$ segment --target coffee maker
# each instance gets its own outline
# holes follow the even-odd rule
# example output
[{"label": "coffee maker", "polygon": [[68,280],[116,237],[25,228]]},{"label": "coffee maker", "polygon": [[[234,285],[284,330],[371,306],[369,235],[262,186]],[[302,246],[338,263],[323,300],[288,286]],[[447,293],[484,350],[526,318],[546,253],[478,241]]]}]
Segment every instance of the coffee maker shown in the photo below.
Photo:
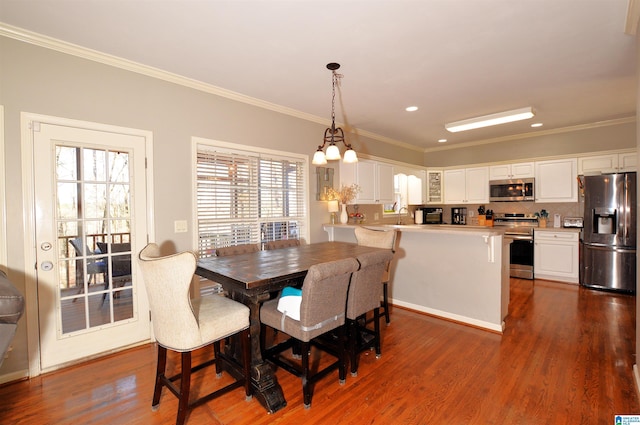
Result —
[{"label": "coffee maker", "polygon": [[451,213],[451,224],[460,225],[465,225],[466,223],[467,209],[466,207],[458,207],[456,208],[452,208]]}]

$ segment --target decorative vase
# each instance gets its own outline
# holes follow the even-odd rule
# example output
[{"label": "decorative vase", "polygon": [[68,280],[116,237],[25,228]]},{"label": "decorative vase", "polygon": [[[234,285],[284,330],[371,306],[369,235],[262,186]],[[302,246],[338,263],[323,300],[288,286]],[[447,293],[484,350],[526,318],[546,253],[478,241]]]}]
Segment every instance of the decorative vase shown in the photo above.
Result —
[{"label": "decorative vase", "polygon": [[348,221],[348,216],[346,208],[346,204],[341,204],[340,223],[342,224],[346,224]]},{"label": "decorative vase", "polygon": [[547,226],[547,218],[539,218],[539,227],[544,228],[548,227]]}]

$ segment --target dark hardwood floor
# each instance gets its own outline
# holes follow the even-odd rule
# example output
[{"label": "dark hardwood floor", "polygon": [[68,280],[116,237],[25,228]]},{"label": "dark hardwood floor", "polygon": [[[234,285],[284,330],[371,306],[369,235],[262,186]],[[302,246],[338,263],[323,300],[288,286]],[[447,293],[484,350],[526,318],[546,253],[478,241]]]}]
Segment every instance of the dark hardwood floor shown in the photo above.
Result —
[{"label": "dark hardwood floor", "polygon": [[[303,409],[300,380],[281,370],[276,372],[289,406],[270,416],[254,399],[246,403],[241,388],[195,409],[188,418],[188,424],[453,424],[613,424],[615,414],[640,414],[640,406],[633,379],[632,367],[635,362],[635,297],[589,290],[577,286],[539,280],[531,281],[512,279],[510,310],[504,335],[499,335],[393,307],[391,327],[383,327],[383,356],[379,359],[368,353],[362,357],[358,377],[348,375],[346,385],[338,385],[337,373],[317,383],[311,409]],[[165,390],[158,412],[151,412],[151,401],[156,351],[154,345],[146,345],[74,367],[0,388],[0,424],[170,424],[175,422],[177,400]],[[201,390],[221,382],[211,369],[193,380],[193,387]],[[171,356],[168,367],[175,367],[177,356]]]}]

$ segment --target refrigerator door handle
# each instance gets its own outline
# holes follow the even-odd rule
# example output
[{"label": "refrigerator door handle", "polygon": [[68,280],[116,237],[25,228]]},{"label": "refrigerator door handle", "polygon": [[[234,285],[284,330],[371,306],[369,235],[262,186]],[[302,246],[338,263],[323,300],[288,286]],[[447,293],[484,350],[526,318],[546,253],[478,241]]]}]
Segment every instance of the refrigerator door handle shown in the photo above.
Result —
[{"label": "refrigerator door handle", "polygon": [[618,247],[609,245],[589,243],[584,243],[582,244],[592,249],[607,251],[613,251],[623,253],[635,253],[637,249],[633,248],[623,247]]}]

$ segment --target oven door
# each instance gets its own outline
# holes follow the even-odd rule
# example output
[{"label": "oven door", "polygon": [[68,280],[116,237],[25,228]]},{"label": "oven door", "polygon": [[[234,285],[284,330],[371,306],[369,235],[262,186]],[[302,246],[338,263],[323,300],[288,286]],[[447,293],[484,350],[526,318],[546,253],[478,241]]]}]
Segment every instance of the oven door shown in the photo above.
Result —
[{"label": "oven door", "polygon": [[510,276],[513,277],[527,279],[534,279],[533,261],[534,257],[533,239],[529,236],[506,235],[505,237],[509,238],[513,241],[510,245]]}]

